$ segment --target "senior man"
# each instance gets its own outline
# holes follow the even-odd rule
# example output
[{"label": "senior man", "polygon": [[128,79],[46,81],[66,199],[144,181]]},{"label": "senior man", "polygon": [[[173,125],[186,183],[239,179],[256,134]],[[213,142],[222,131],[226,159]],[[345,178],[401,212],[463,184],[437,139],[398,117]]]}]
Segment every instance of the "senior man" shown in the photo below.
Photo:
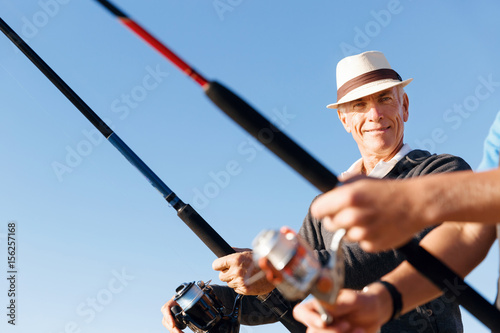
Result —
[{"label": "senior man", "polygon": [[[409,99],[403,88],[410,83],[412,79],[403,81],[398,73],[392,69],[384,55],[377,51],[370,51],[342,59],[337,66],[337,102],[326,106],[332,109],[338,109],[338,116],[346,131],[351,134],[358,146],[361,156],[342,176],[349,177],[362,174],[378,178],[402,179],[437,173],[457,171],[470,169],[467,163],[460,158],[450,155],[434,155],[422,150],[413,150],[404,143],[404,124],[409,118]],[[362,250],[357,243],[344,243],[346,274],[344,287],[359,290],[390,272],[404,261],[404,257],[395,251],[388,251],[378,254],[368,253]],[[438,313],[433,313],[433,302],[423,305],[382,327],[382,332],[463,332],[459,307],[455,302],[442,302],[438,304],[444,309]],[[245,277],[252,264],[252,251],[244,251],[214,260],[213,269],[220,271],[220,280],[227,283],[230,288],[218,287],[216,291],[225,304],[232,304],[235,294],[231,288],[240,294],[255,295],[269,293],[275,287],[264,279],[252,285],[245,284]],[[312,217],[309,211],[304,221],[299,233],[317,252],[322,263],[328,260],[328,249],[332,239],[333,233],[325,229],[321,221]],[[173,326],[173,321],[169,309],[174,303],[171,299],[162,309],[164,316],[164,325],[172,332],[179,332]],[[270,314],[259,314],[249,305],[243,305],[242,314],[250,313],[254,319],[259,316],[264,317],[261,322],[270,322],[274,320]],[[419,330],[418,322],[428,323],[425,330]],[[415,235],[420,240],[430,229]],[[241,324],[254,324],[258,321],[246,322],[244,316]]]},{"label": "senior man", "polygon": [[[366,250],[377,251],[400,245],[408,241],[413,233],[441,221],[456,221],[444,223],[426,236],[420,244],[463,277],[484,259],[496,237],[500,237],[500,177],[500,111],[497,116],[485,141],[483,159],[479,167],[479,174],[466,171],[445,175],[435,175],[424,178],[399,181],[364,179],[329,192],[315,201],[311,207],[312,214],[317,218],[322,218],[327,228],[347,228],[350,238],[360,242]],[[387,291],[373,284],[366,287],[362,293],[342,289],[334,308],[324,305],[336,319],[334,325],[325,326],[318,312],[319,303],[307,302],[294,309],[294,315],[298,320],[308,323],[311,331],[332,332],[356,331],[368,333],[374,332],[391,317],[395,305]],[[396,310],[403,313],[443,293],[409,265],[404,263],[381,279],[394,285],[401,298],[401,308]],[[500,310],[500,296],[497,291],[496,307]],[[402,226],[398,221],[404,221]]]}]

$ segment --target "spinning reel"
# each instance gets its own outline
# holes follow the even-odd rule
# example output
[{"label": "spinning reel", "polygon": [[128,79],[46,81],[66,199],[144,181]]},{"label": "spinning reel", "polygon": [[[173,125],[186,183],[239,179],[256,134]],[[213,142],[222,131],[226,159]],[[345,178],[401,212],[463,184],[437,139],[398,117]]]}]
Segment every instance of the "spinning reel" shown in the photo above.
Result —
[{"label": "spinning reel", "polygon": [[179,305],[173,306],[171,311],[175,319],[176,325],[179,329],[189,328],[196,333],[214,332],[229,333],[239,333],[240,309],[242,295],[237,295],[231,314],[225,314],[227,311],[215,294],[212,287],[202,281],[195,282],[184,283],[177,287],[174,299]]},{"label": "spinning reel", "polygon": [[[329,251],[330,255],[328,263],[323,267],[310,247],[301,237],[287,227],[283,227],[279,230],[265,230],[256,237],[253,243],[254,262],[265,256],[282,278],[275,285],[284,297],[292,301],[305,299],[310,293],[319,300],[331,304],[335,303],[339,290],[343,287],[345,271],[343,254],[341,244],[342,239],[345,234],[345,229],[340,229],[335,232]],[[331,320],[325,312],[322,319],[327,322]]]}]

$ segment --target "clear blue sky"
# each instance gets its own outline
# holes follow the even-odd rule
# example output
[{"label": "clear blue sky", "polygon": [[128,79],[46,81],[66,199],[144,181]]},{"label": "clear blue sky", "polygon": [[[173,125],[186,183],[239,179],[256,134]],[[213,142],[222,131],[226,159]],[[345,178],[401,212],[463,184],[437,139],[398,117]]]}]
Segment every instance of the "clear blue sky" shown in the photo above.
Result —
[{"label": "clear blue sky", "polygon": [[[152,32],[208,78],[217,79],[240,94],[334,172],[340,173],[359,157],[356,145],[339,123],[335,112],[324,107],[336,99],[335,64],[351,52],[381,50],[404,79],[415,78],[406,89],[410,99],[410,116],[404,140],[414,148],[424,148],[436,153],[451,153],[465,158],[474,169],[480,162],[484,136],[500,107],[499,24],[500,6],[497,1],[467,2],[443,1],[297,1],[277,2],[238,0],[151,0],[147,1],[115,0],[115,4]],[[6,234],[9,221],[17,222],[18,262],[18,315],[16,328],[6,324],[7,284],[4,278],[0,281],[1,332],[162,332],[160,308],[180,283],[197,280],[219,280],[210,265],[215,256],[195,237],[145,179],[106,141],[65,97],[2,35],[0,39],[0,156],[0,242],[3,277],[6,273]],[[247,247],[261,230],[286,225],[298,230],[309,204],[318,191],[224,116],[204,95],[201,88],[125,28],[94,1],[48,0],[32,1],[0,0],[0,14],[45,60],[185,202],[190,202],[232,246]],[[498,245],[494,245],[487,260],[466,279],[490,301],[495,298],[498,272]],[[463,311],[467,333],[489,331]],[[242,333],[285,331],[278,325],[242,329]],[[214,4],[226,4],[218,12]]]}]

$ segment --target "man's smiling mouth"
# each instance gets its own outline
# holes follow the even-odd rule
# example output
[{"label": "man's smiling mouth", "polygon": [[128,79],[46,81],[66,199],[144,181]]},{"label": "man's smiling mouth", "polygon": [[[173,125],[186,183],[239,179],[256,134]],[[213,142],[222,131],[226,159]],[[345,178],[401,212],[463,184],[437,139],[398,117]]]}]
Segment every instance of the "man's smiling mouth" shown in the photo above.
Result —
[{"label": "man's smiling mouth", "polygon": [[390,129],[391,126],[386,126],[388,127],[383,127],[372,129],[366,130],[363,132],[367,133],[370,133],[383,132],[389,129]]}]

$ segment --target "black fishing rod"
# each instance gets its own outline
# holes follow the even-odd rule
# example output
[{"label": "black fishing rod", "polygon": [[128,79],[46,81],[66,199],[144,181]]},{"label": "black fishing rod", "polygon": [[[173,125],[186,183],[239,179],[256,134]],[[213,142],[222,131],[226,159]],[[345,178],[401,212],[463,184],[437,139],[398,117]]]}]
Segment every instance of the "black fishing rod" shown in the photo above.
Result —
[{"label": "black fishing rod", "polygon": [[126,26],[169,60],[202,87],[208,98],[237,123],[295,170],[319,190],[325,192],[335,187],[338,182],[338,178],[302,148],[276,127],[240,97],[220,83],[208,80],[178,56],[160,41],[138,24],[122,11],[107,0],[95,0],[106,8]]},{"label": "black fishing rod", "polygon": [[[206,95],[226,114],[280,158],[322,192],[329,191],[339,184],[337,177],[285,134],[277,128],[245,101],[233,92],[216,81],[210,81],[189,65],[165,45],[108,0],[96,0],[107,9],[125,25],[174,64],[178,68],[194,80],[203,88]],[[488,327],[494,331],[500,332],[500,311],[488,302],[472,288],[459,276],[448,267],[415,242],[411,242],[397,249],[406,256],[407,261],[450,297],[454,299]],[[460,286],[460,290],[458,291],[453,285]]]},{"label": "black fishing rod", "polygon": [[[32,62],[73,104],[101,133],[123,156],[145,176],[152,186],[157,189],[171,206],[176,210],[179,217],[204,243],[218,258],[234,253],[234,249],[199,215],[193,207],[183,202],[118,136],[45,62],[24,41],[4,20],[0,18],[0,29]],[[282,324],[291,332],[301,333],[306,331],[306,327],[293,319],[291,309],[284,303],[281,295],[274,291],[273,293],[256,297],[260,302],[271,310]]]}]

